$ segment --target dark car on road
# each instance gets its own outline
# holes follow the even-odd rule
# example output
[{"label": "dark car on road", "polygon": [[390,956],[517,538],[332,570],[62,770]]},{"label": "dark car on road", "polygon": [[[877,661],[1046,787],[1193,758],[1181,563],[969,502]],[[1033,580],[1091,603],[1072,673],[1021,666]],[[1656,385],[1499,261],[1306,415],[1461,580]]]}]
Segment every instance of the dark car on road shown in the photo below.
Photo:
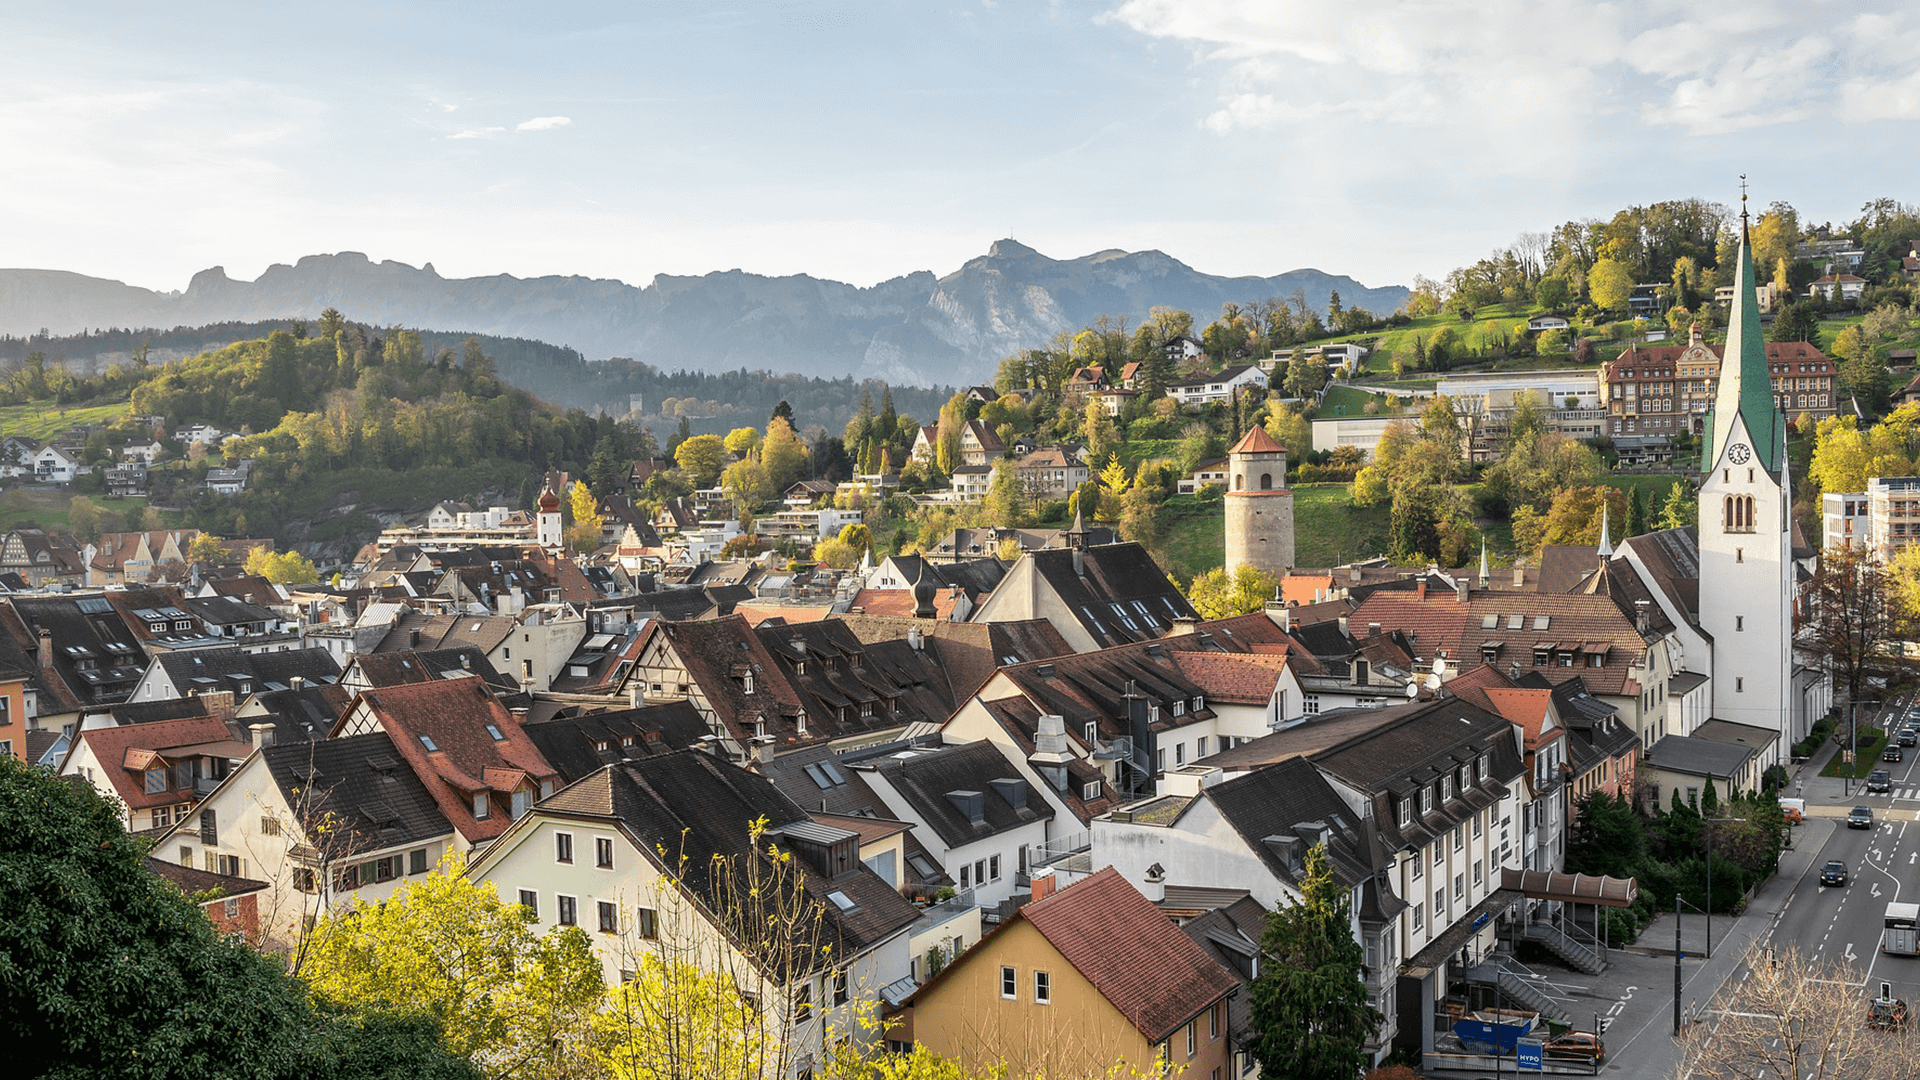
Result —
[{"label": "dark car on road", "polygon": [[1903,752],[1900,747],[1893,745],[1889,745],[1883,753],[1881,761],[1886,762],[1898,763],[1903,761]]},{"label": "dark car on road", "polygon": [[1844,863],[1838,860],[1829,860],[1823,867],[1820,874],[1820,882],[1822,886],[1844,886],[1848,879],[1847,869]]},{"label": "dark car on road", "polygon": [[1905,1029],[1910,1019],[1908,1005],[1904,999],[1892,998],[1876,998],[1870,1002],[1867,1020],[1868,1027],[1883,1030]]},{"label": "dark car on road", "polygon": [[1891,789],[1891,779],[1889,770],[1874,770],[1869,775],[1866,782],[1866,790],[1870,793],[1888,793]]},{"label": "dark car on road", "polygon": [[1849,812],[1846,819],[1848,828],[1857,828],[1868,829],[1872,827],[1874,822],[1873,813],[1869,807],[1863,806],[1855,806]]}]

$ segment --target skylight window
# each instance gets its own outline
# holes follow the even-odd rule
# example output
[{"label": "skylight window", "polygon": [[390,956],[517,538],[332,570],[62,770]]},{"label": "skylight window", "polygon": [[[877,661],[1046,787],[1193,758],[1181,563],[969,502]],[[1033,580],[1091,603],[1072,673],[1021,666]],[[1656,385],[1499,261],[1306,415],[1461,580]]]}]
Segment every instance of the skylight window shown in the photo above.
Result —
[{"label": "skylight window", "polygon": [[505,741],[505,737],[501,730],[493,723],[486,723],[485,729],[492,739],[497,742]]},{"label": "skylight window", "polygon": [[425,734],[421,734],[417,736],[419,741],[426,750],[430,752],[436,752],[440,749],[431,737]]},{"label": "skylight window", "polygon": [[840,911],[845,912],[851,911],[857,906],[854,901],[843,892],[836,890],[828,893],[828,898]]}]

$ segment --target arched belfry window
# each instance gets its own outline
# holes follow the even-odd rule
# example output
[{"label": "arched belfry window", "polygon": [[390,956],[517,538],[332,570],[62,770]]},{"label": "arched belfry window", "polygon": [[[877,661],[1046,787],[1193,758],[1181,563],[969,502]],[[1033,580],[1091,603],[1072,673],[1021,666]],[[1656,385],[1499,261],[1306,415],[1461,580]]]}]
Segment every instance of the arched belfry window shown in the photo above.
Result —
[{"label": "arched belfry window", "polygon": [[1271,473],[1264,473],[1261,475],[1260,490],[1272,490],[1273,485]]},{"label": "arched belfry window", "polygon": [[1245,485],[1245,475],[1236,473],[1234,479],[1234,486],[1235,490],[1243,490]]},{"label": "arched belfry window", "polygon": [[1755,501],[1751,495],[1727,495],[1723,501],[1723,530],[1727,532],[1755,532]]}]

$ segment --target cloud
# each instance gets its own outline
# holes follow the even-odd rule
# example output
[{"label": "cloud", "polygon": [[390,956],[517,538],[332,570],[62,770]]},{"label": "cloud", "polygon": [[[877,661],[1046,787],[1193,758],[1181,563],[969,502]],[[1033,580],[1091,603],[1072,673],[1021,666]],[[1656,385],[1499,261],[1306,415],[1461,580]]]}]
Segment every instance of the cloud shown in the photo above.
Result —
[{"label": "cloud", "polygon": [[570,118],[562,116],[549,116],[530,119],[516,126],[515,131],[538,131],[567,126],[572,123]]},{"label": "cloud", "polygon": [[472,139],[491,138],[504,132],[506,129],[502,127],[483,127],[463,130],[447,136],[448,139]]},{"label": "cloud", "polygon": [[1190,47],[1203,84],[1212,79],[1219,106],[1197,121],[1217,133],[1359,122],[1401,129],[1472,122],[1480,130],[1588,127],[1609,117],[1697,135],[1794,123],[1920,118],[1910,58],[1920,47],[1920,10],[1848,11],[1795,3],[1759,3],[1718,11],[1675,2],[1635,5],[1500,3],[1452,4],[1359,0],[1333,7],[1293,0],[1250,5],[1233,0],[1128,0],[1101,21]]}]

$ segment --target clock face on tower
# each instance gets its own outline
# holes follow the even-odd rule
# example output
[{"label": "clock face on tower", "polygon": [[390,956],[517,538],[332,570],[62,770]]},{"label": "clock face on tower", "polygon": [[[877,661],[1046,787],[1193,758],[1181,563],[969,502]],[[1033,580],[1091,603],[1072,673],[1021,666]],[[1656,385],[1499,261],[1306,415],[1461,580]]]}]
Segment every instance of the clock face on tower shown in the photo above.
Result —
[{"label": "clock face on tower", "polygon": [[1744,464],[1750,459],[1751,453],[1750,449],[1745,443],[1735,443],[1728,448],[1728,459],[1735,464]]}]

